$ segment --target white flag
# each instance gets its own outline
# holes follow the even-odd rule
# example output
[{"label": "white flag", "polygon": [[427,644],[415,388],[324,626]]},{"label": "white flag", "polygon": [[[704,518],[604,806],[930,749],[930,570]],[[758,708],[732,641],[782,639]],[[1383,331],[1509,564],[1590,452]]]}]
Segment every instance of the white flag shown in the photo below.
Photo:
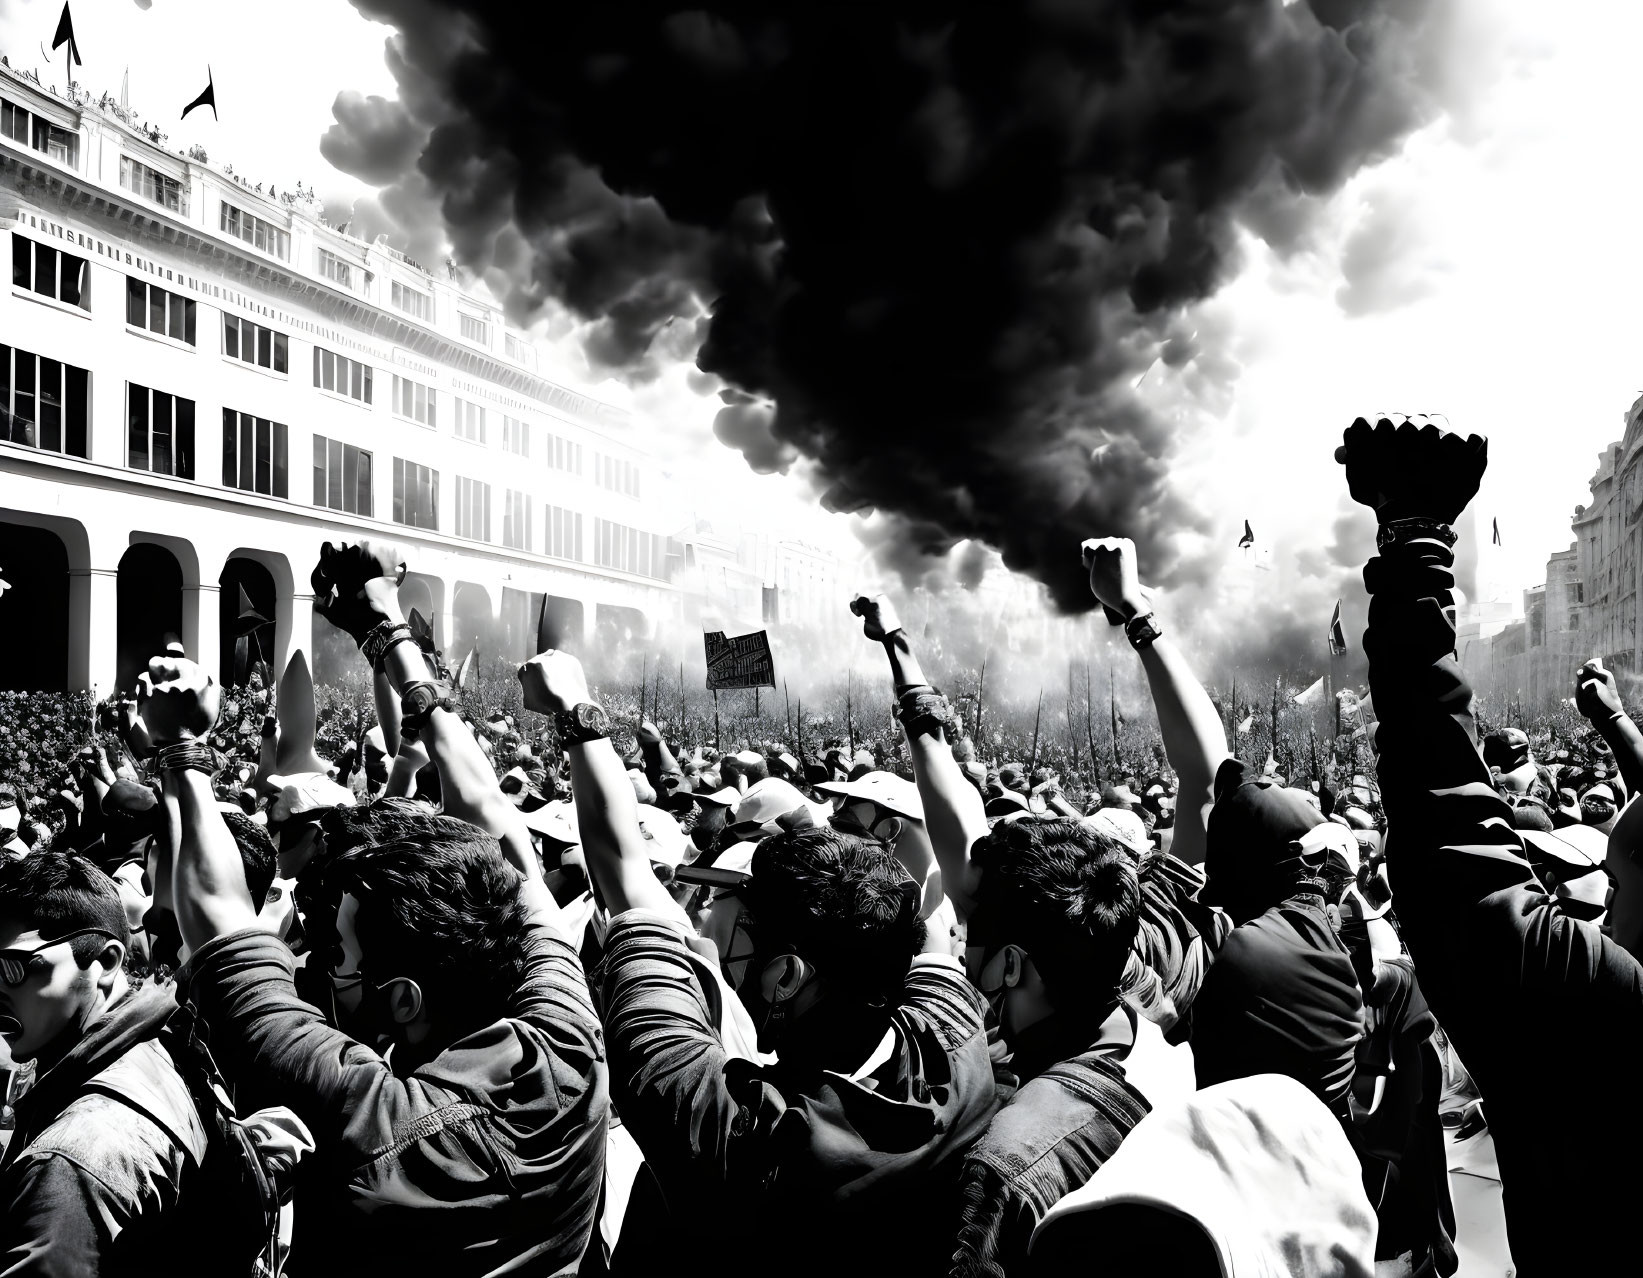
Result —
[{"label": "white flag", "polygon": [[1318,704],[1323,696],[1325,680],[1321,676],[1317,681],[1302,692],[1294,697],[1293,701],[1296,705],[1309,708]]}]

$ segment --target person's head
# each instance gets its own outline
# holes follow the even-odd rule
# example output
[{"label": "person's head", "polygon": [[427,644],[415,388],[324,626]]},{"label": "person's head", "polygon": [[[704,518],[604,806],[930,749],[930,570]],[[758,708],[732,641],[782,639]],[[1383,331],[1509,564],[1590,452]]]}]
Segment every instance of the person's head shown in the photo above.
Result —
[{"label": "person's head", "polygon": [[1133,853],[1116,838],[1084,821],[1026,816],[998,824],[975,843],[971,856],[982,876],[976,906],[969,922],[970,960],[977,984],[992,1005],[1007,1043],[1036,1023],[1058,1014],[1092,1021],[1091,1029],[1110,1009],[1139,925],[1140,894]]},{"label": "person's head", "polygon": [[116,883],[88,859],[72,852],[43,850],[23,860],[0,863],[0,1031],[14,1060],[39,1059],[49,1065],[75,1044],[98,1015],[127,989],[123,966],[129,941],[126,908]]},{"label": "person's head", "polygon": [[1320,870],[1327,855],[1326,839],[1351,835],[1343,826],[1328,822],[1321,812],[1300,796],[1265,778],[1250,779],[1243,762],[1230,758],[1221,765],[1214,782],[1215,801],[1206,826],[1205,884],[1198,895],[1201,902],[1222,907],[1235,922],[1245,922],[1298,893],[1321,894]]},{"label": "person's head", "polygon": [[825,827],[814,827],[764,838],[752,858],[752,878],[744,889],[754,954],[738,992],[758,1028],[760,1048],[773,1051],[791,1043],[797,1056],[805,1053],[801,1029],[812,1010],[825,1001],[847,1019],[881,1020],[903,985],[913,957],[923,948],[926,932],[920,913],[922,892],[887,848]]},{"label": "person's head", "polygon": [[269,782],[280,789],[278,796],[269,807],[267,815],[268,829],[278,852],[278,874],[294,880],[309,862],[323,854],[325,844],[321,823],[326,813],[335,808],[351,808],[355,801],[352,793],[320,774],[302,774],[289,777],[272,777]]},{"label": "person's head", "polygon": [[769,776],[768,764],[765,758],[755,751],[749,750],[723,757],[720,764],[720,772],[724,785],[745,791]]},{"label": "person's head", "polygon": [[428,1056],[468,1033],[500,1019],[525,977],[525,919],[517,872],[507,864],[494,837],[459,819],[406,812],[396,806],[350,824],[337,817],[327,824],[345,825],[310,872],[319,876],[308,899],[315,916],[309,924],[311,947],[332,978],[338,1025],[368,1045],[403,1044],[401,1049]]}]

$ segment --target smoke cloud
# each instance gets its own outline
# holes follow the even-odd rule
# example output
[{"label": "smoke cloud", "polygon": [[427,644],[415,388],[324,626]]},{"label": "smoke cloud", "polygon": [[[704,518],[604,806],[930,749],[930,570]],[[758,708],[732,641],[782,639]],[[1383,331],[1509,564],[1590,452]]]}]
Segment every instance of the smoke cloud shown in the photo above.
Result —
[{"label": "smoke cloud", "polygon": [[964,540],[996,548],[1006,565],[1042,580],[1057,607],[1075,613],[1092,605],[1074,546],[1081,535],[1133,536],[1148,580],[1167,588],[1206,579],[1206,515],[1170,481],[1180,430],[1134,392],[1135,379],[1158,359],[1223,386],[1228,375],[1180,322],[1237,272],[1239,233],[1254,232],[1282,253],[1302,247],[1326,198],[1438,112],[1455,64],[1438,58],[1453,5],[1412,0],[1243,0],[1237,3],[836,4],[809,2],[682,7],[625,0],[554,9],[535,32],[518,4],[353,0],[363,15],[399,28],[389,47],[399,103],[343,95],[322,149],[337,167],[386,186],[380,206],[414,237],[443,232],[460,260],[499,289],[515,322],[527,322],[553,299],[582,317],[588,358],[638,380],[656,375],[670,324],[696,325],[698,366],[730,387],[714,433],[760,471],[813,462],[829,509],[880,514],[889,559],[941,555]]}]

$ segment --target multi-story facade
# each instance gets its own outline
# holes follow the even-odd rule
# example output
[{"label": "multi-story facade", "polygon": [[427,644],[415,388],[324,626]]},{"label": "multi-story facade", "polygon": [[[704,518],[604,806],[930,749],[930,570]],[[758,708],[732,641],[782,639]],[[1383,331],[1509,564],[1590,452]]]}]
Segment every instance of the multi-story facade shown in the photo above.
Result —
[{"label": "multi-story facade", "polygon": [[1640,443],[1639,413],[1642,399],[1627,413],[1625,434],[1621,442],[1604,449],[1590,485],[1591,501],[1576,508],[1572,522],[1582,598],[1574,607],[1584,643],[1596,655],[1623,669],[1635,668],[1637,651],[1638,569],[1637,523]]},{"label": "multi-story facade", "polygon": [[0,575],[42,585],[29,621],[63,685],[108,690],[127,681],[164,631],[212,664],[232,651],[241,588],[271,624],[259,646],[276,665],[314,642],[309,576],[323,541],[389,540],[404,548],[411,570],[401,600],[428,613],[447,648],[488,621],[522,643],[543,595],[559,598],[563,615],[592,641],[604,621],[648,628],[679,613],[663,532],[676,518],[622,411],[542,378],[530,340],[508,329],[496,304],[459,286],[454,267],[435,275],[382,243],[368,244],[326,224],[312,200],[266,193],[204,162],[164,151],[107,104],[67,100],[0,66],[0,253],[11,269],[11,288],[0,307]]}]

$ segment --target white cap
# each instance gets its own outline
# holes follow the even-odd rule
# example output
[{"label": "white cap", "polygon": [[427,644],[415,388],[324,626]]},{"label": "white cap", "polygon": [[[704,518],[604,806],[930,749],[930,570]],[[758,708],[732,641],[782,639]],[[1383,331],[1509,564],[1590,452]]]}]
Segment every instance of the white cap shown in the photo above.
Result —
[{"label": "white cap", "polygon": [[780,778],[766,778],[752,785],[739,799],[731,816],[732,822],[736,824],[751,822],[762,824],[772,821],[802,807],[810,809],[814,822],[824,825],[831,814],[825,806],[813,804],[792,784]]},{"label": "white cap", "polygon": [[686,851],[694,849],[677,822],[670,814],[652,805],[640,804],[638,808],[639,827],[647,842],[647,852],[650,860],[676,868],[684,859]]},{"label": "white cap", "polygon": [[267,783],[279,791],[278,797],[269,808],[269,820],[277,825],[285,820],[317,810],[355,806],[355,799],[352,792],[320,773],[313,772],[281,776],[270,776]]},{"label": "white cap", "polygon": [[883,771],[872,771],[853,781],[820,784],[814,788],[819,791],[852,799],[866,800],[900,816],[920,821],[924,819],[922,801],[915,783]]},{"label": "white cap", "polygon": [[1132,811],[1121,808],[1103,808],[1081,819],[1082,824],[1117,841],[1138,857],[1148,855],[1152,850],[1152,844],[1142,818]]}]

